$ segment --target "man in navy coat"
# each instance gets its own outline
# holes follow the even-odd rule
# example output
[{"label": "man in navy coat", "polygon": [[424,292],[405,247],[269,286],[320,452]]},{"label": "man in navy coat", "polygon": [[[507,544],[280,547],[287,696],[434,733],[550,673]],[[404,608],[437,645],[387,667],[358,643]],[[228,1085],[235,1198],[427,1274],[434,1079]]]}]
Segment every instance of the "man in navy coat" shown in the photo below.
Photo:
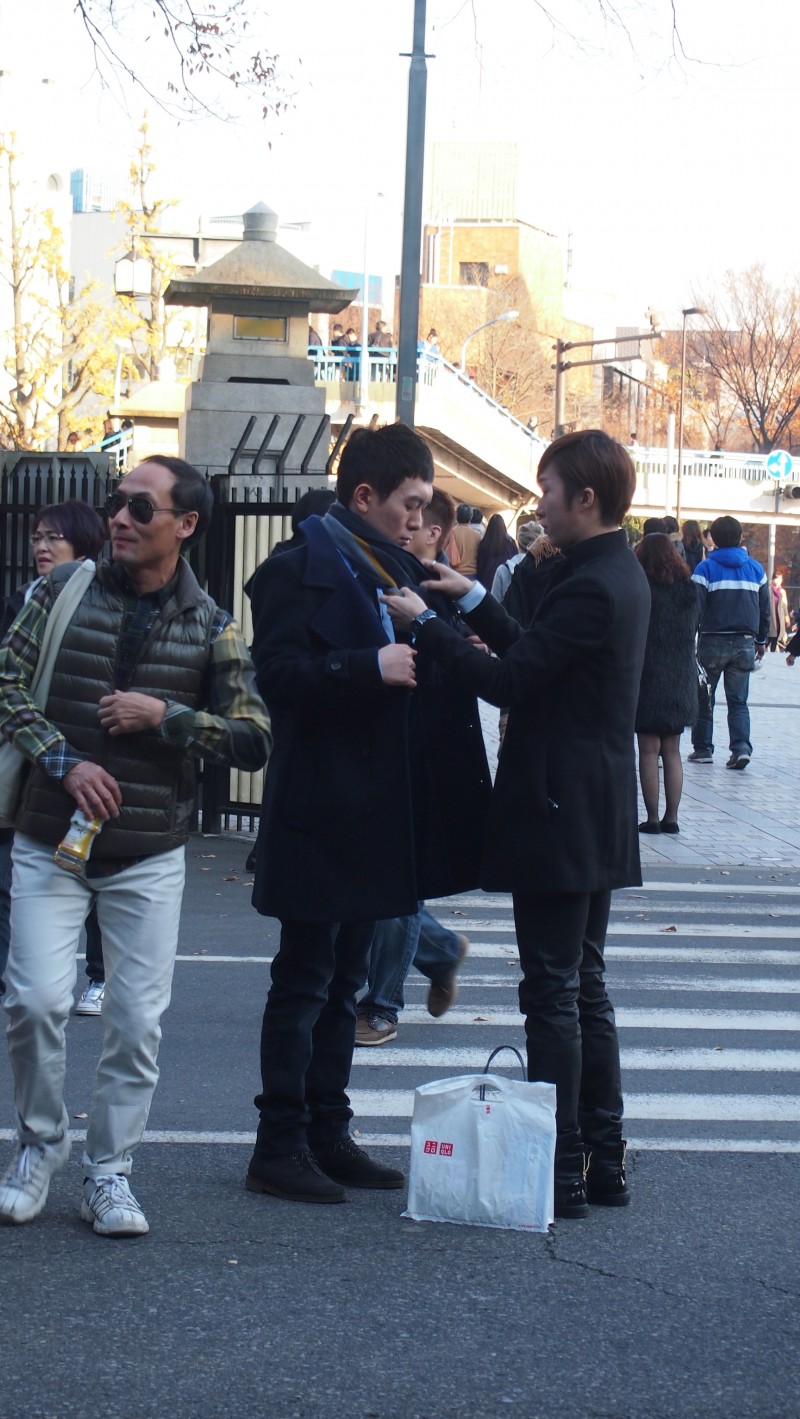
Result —
[{"label": "man in navy coat", "polygon": [[488,824],[480,885],[492,891],[511,891],[523,977],[519,996],[526,1027],[529,1078],[557,1084],[556,1217],[585,1217],[589,1202],[619,1206],[630,1201],[625,1174],[619,1051],[613,1011],[604,984],[603,954],[612,889],[640,882],[633,727],[651,602],[646,579],[620,527],[635,489],[635,471],[628,452],[602,432],[589,430],[564,436],[548,446],[539,463],[539,516],[549,539],[564,553],[526,630],[489,596],[452,569],[440,569],[434,585],[454,599],[471,627],[499,658],[486,657],[451,631],[412,590],[388,598],[391,618],[414,633],[421,656],[429,652],[463,685],[494,705],[510,707]]},{"label": "man in navy coat", "polygon": [[[348,1187],[401,1187],[403,1174],[373,1162],[349,1136],[350,1109],[346,1091],[355,1043],[355,994],[365,982],[375,920],[414,914],[421,899],[468,890],[476,885],[490,782],[475,698],[393,628],[381,595],[401,585],[419,586],[428,573],[407,548],[432,494],[433,463],[423,439],[399,424],[352,434],[340,459],[336,502],[325,517],[303,523],[306,545],[263,563],[252,586],[256,680],[273,718],[274,750],[265,784],[253,898],[257,911],[281,920],[281,934],[262,1026],[260,1121],[246,1186],[254,1191],[307,1202],[340,1202]],[[426,599],[452,621],[450,602],[434,593]],[[469,834],[453,833],[452,823],[470,824]]]}]

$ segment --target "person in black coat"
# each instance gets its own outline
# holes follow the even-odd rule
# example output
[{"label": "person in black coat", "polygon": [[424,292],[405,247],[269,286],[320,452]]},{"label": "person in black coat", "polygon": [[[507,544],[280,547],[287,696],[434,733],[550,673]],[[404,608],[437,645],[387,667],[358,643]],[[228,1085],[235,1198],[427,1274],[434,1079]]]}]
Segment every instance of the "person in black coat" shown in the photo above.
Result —
[{"label": "person in black coat", "polygon": [[[640,833],[679,833],[677,817],[684,782],[679,739],[684,728],[695,723],[698,711],[698,675],[695,651],[697,620],[697,599],[689,568],[668,535],[656,534],[644,537],[634,551],[651,587],[651,609],[635,724],[639,750],[639,775],[647,817],[639,826]],[[659,820],[659,756],[663,765],[665,813]]]},{"label": "person in black coat", "polygon": [[[257,845],[253,903],[260,913],[279,918],[282,930],[261,1032],[262,1091],[256,1101],[261,1116],[247,1187],[298,1200],[336,1202],[344,1199],[343,1186],[400,1187],[403,1175],[372,1162],[349,1138],[350,1111],[346,1090],[355,1042],[355,993],[365,982],[375,920],[416,914],[420,900],[476,887],[490,780],[475,697],[394,632],[379,593],[404,583],[421,584],[427,571],[406,548],[431,496],[433,461],[421,437],[400,424],[352,434],[340,459],[336,502],[324,519],[313,517],[303,524],[304,546],[269,559],[257,571],[252,591],[256,680],[272,714],[275,749],[267,772]],[[451,603],[433,594],[431,603],[452,620]],[[450,817],[471,827],[467,835],[453,835]]]},{"label": "person in black coat", "polygon": [[585,431],[560,437],[543,452],[537,475],[542,493],[537,515],[550,539],[564,554],[526,631],[495,600],[451,569],[439,569],[436,586],[454,599],[473,630],[500,658],[491,659],[464,642],[409,589],[386,599],[396,624],[410,626],[421,653],[431,653],[463,685],[493,704],[510,706],[507,732],[500,756],[487,831],[480,885],[492,891],[511,891],[523,977],[519,995],[527,1036],[529,1078],[557,1084],[556,1217],[585,1217],[588,1201],[619,1206],[630,1200],[625,1175],[619,1052],[612,1008],[605,989],[603,955],[612,888],[640,883],[633,729],[650,606],[648,585],[620,527],[635,490],[635,471],[628,452],[600,431]]}]

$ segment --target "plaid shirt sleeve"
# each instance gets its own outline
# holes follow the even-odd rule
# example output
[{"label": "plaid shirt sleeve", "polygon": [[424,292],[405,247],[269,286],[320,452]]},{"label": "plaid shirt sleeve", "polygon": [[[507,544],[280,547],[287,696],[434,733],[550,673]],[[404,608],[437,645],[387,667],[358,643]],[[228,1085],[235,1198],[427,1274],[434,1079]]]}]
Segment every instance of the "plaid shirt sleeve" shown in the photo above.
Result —
[{"label": "plaid shirt sleeve", "polygon": [[0,730],[26,758],[37,762],[51,777],[60,778],[83,759],[71,747],[56,726],[46,718],[31,696],[30,685],[38,661],[48,617],[54,601],[46,577],[34,591],[10,627],[0,647]]},{"label": "plaid shirt sleeve", "polygon": [[268,712],[255,687],[254,669],[239,626],[228,614],[218,608],[211,634],[211,650],[207,694],[207,709],[198,711],[169,700],[159,733],[172,742],[213,763],[228,764],[251,772],[265,765],[272,744],[271,726]]}]

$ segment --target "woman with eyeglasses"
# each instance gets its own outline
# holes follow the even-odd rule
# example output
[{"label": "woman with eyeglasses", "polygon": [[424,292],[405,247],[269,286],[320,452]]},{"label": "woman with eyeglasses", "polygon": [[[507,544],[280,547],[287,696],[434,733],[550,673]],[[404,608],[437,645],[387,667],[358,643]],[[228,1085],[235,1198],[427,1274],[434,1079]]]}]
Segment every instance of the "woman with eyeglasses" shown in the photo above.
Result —
[{"label": "woman with eyeglasses", "polygon": [[[57,504],[45,506],[35,514],[30,540],[37,577],[5,600],[0,618],[0,637],[4,636],[12,622],[41,580],[60,564],[97,559],[102,549],[106,535],[105,525],[99,514],[86,501],[70,500]],[[87,942],[86,951],[88,984],[76,1005],[76,1013],[99,1016],[101,1012],[105,980],[101,939],[95,911],[93,907],[86,922]],[[0,832],[0,996],[3,992],[3,976],[8,955],[11,870],[10,854],[13,833],[11,829]]]}]

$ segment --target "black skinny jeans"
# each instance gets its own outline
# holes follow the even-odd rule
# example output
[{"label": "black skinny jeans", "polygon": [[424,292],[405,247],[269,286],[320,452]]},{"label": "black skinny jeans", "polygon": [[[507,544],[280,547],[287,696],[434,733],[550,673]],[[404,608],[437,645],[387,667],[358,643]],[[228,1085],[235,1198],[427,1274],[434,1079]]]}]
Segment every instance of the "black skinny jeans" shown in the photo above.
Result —
[{"label": "black skinny jeans", "polygon": [[374,923],[333,923],[282,922],[279,949],[272,962],[272,981],[263,1016],[261,1043],[262,1093],[254,1099],[262,1117],[257,1132],[256,1155],[272,1158],[348,1137],[351,1114],[347,1092],[355,1039],[355,996],[366,980]]},{"label": "black skinny jeans", "polygon": [[529,1079],[555,1083],[557,1091],[556,1179],[564,1182],[581,1176],[583,1145],[614,1160],[621,1153],[623,1105],[620,1074],[619,1049],[613,1009],[605,988],[603,955],[611,901],[611,892],[579,893],[526,892],[513,894],[517,940],[524,977],[519,989],[520,1007],[525,1018]]}]

